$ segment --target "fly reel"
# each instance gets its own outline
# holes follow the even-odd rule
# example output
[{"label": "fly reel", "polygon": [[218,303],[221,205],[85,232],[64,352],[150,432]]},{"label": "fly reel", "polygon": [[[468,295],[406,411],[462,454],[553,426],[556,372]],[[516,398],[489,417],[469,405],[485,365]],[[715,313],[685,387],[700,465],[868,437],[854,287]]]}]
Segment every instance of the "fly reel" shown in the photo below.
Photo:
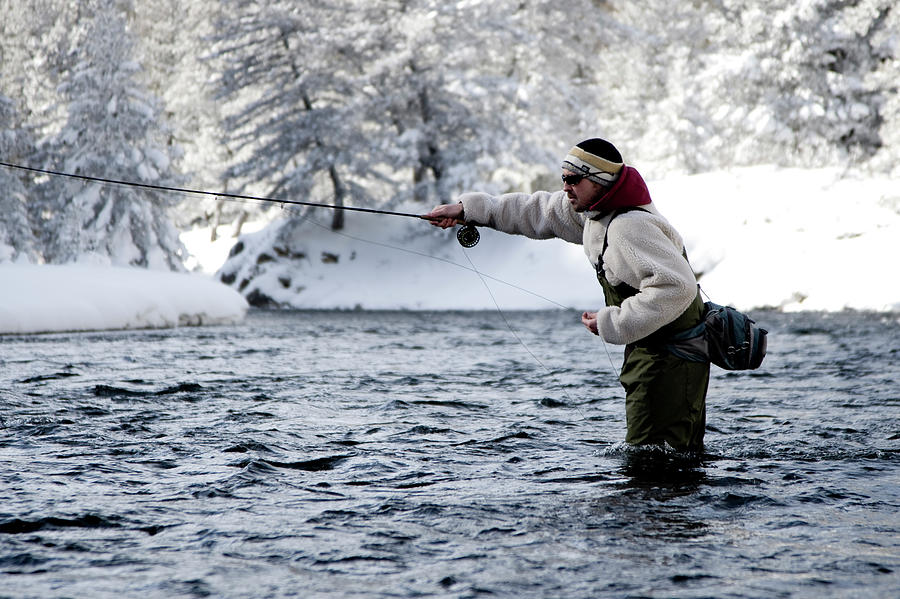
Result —
[{"label": "fly reel", "polygon": [[470,248],[476,245],[480,239],[480,234],[476,227],[470,224],[466,224],[459,229],[456,234],[458,242],[465,248]]}]

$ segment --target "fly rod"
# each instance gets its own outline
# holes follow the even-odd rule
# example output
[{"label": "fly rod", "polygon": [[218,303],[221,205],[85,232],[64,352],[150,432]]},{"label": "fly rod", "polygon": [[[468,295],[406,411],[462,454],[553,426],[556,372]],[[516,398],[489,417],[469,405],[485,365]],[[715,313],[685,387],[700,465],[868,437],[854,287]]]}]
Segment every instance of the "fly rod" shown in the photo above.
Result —
[{"label": "fly rod", "polygon": [[[431,221],[437,219],[424,215],[411,213],[360,207],[302,201],[250,195],[192,189],[91,176],[26,166],[0,161],[0,166],[46,175],[76,179],[104,184],[109,184],[167,192],[208,196],[218,198],[264,202],[358,212],[374,214],[390,215]],[[460,244],[468,248],[473,247],[480,240],[480,234],[473,225],[466,223],[460,223],[464,225],[457,231],[457,238]]]}]

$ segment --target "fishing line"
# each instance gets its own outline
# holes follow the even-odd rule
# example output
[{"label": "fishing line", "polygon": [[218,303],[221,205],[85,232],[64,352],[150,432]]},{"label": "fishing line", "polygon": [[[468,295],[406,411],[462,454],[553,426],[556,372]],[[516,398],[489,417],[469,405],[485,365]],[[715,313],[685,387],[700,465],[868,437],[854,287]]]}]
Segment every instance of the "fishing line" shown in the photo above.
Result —
[{"label": "fishing line", "polygon": [[[92,176],[27,166],[0,161],[0,166],[45,175],[76,179],[108,185],[115,185],[190,195],[197,195],[230,200],[264,202],[280,204],[284,210],[290,210],[292,206],[301,206],[313,208],[323,208],[373,214],[389,215],[427,220],[437,219],[423,215],[403,212],[361,207],[282,199],[270,197],[223,192],[218,192]],[[513,335],[539,365],[550,373],[549,369],[527,346],[506,318],[486,280],[487,278],[534,296],[569,311],[574,309],[531,291],[489,275],[484,275],[477,269],[469,256],[462,250],[471,267],[447,259],[400,247],[365,239],[328,228],[331,232],[359,241],[443,262],[475,273],[485,287],[498,312]],[[478,230],[470,223],[463,223],[456,235],[458,241],[463,248],[471,248],[481,239]],[[615,368],[611,355],[605,342],[602,343],[611,367],[615,373]],[[322,228],[327,227],[304,215],[304,219]],[[563,388],[563,393],[569,397]]]},{"label": "fishing line", "polygon": [[[548,366],[541,360],[537,356],[528,346],[513,327],[506,317],[489,285],[478,269],[475,266],[473,261],[464,248],[460,248],[471,266],[471,270],[475,272],[478,276],[489,295],[498,313],[513,336],[526,351],[535,361],[541,367],[550,375],[554,374]],[[568,401],[579,413],[584,421],[590,423],[594,428],[598,428],[594,423],[589,420],[587,416],[578,404],[573,400],[564,387],[561,387],[561,391]],[[606,344],[601,337],[601,341],[609,359],[614,372],[616,372]]]},{"label": "fishing line", "polygon": [[552,299],[530,290],[509,282],[484,273],[481,273],[472,266],[467,266],[453,260],[407,248],[393,245],[364,238],[341,231],[336,231],[308,216],[304,215],[303,218],[314,225],[337,235],[357,241],[433,260],[478,274],[478,275],[535,297],[565,310],[575,311],[575,308],[560,303]]},{"label": "fishing line", "polygon": [[271,197],[201,190],[129,181],[84,175],[20,165],[0,161],[0,166],[46,175],[78,179],[97,183],[133,187],[161,191],[205,196],[223,199],[229,199],[275,203],[285,205],[294,205],[310,207],[319,207],[340,210],[415,218],[425,220],[436,220],[429,217],[417,214],[361,207],[310,202],[275,198]]},{"label": "fishing line", "polygon": [[[323,203],[281,199],[272,197],[210,191],[145,183],[71,173],[22,165],[0,161],[0,166],[40,174],[76,179],[103,184],[132,187],[191,195],[200,195],[222,200],[251,201],[280,204],[283,210],[294,212],[306,220],[333,233],[359,241],[436,260],[467,270],[475,270],[450,260],[409,249],[369,240],[331,229],[289,206],[301,206],[313,208],[325,208],[375,214],[380,214],[416,218],[422,220],[437,220],[420,214]],[[457,231],[457,239],[461,245],[468,248],[473,246],[480,240],[480,235],[474,225],[465,223]],[[534,292],[488,275],[483,275],[488,278],[534,296],[556,306],[569,310],[574,309]]]},{"label": "fishing line", "polygon": [[[398,246],[359,237],[340,231],[333,231],[327,226],[309,217],[304,218],[316,226],[335,234],[358,241],[442,262],[446,264],[467,270],[476,274],[487,291],[497,311],[514,337],[541,367],[551,374],[550,370],[531,350],[520,337],[506,317],[486,279],[494,281],[535,297],[568,311],[577,311],[575,308],[562,304],[542,295],[509,282],[481,272],[474,264],[467,252],[463,249],[465,245],[460,249],[468,262],[469,266],[444,258]],[[607,344],[600,338],[605,353],[608,359],[611,369],[615,373],[616,369]],[[568,395],[563,388],[563,394]]]}]

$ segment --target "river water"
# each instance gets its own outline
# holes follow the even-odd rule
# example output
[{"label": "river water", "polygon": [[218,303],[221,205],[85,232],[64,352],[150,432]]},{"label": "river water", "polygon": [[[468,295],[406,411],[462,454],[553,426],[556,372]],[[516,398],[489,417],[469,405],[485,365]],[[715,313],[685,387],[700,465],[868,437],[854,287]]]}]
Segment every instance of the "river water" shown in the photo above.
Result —
[{"label": "river water", "polygon": [[241,325],[167,330],[0,337],[0,597],[170,598],[175,597],[514,597],[518,598],[677,597],[900,597],[900,325],[897,315],[754,313],[770,331],[769,356],[760,371],[727,373],[714,367],[709,396],[706,452],[700,458],[624,447],[624,399],[616,378],[622,348],[603,346],[571,311],[443,313],[415,312],[253,312]]}]

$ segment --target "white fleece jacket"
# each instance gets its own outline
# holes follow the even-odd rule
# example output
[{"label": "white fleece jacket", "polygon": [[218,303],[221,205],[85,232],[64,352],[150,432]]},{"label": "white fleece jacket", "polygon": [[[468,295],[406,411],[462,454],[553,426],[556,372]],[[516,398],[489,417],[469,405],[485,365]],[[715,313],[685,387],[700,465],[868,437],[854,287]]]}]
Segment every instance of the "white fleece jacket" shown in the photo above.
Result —
[{"label": "white fleece jacket", "polygon": [[[614,286],[624,282],[640,292],[623,301],[621,307],[607,306],[598,310],[598,330],[604,341],[615,344],[626,344],[640,340],[673,321],[684,312],[695,298],[697,291],[695,275],[683,254],[683,241],[677,232],[650,202],[639,210],[619,214],[612,222],[608,237],[608,246],[603,258],[605,276]],[[464,193],[459,199],[463,204],[466,220],[505,232],[540,239],[556,237],[581,245],[595,270],[610,219],[609,215],[600,218],[593,212],[577,213],[571,206],[564,191],[556,192],[516,193],[493,196],[482,193]]]}]

